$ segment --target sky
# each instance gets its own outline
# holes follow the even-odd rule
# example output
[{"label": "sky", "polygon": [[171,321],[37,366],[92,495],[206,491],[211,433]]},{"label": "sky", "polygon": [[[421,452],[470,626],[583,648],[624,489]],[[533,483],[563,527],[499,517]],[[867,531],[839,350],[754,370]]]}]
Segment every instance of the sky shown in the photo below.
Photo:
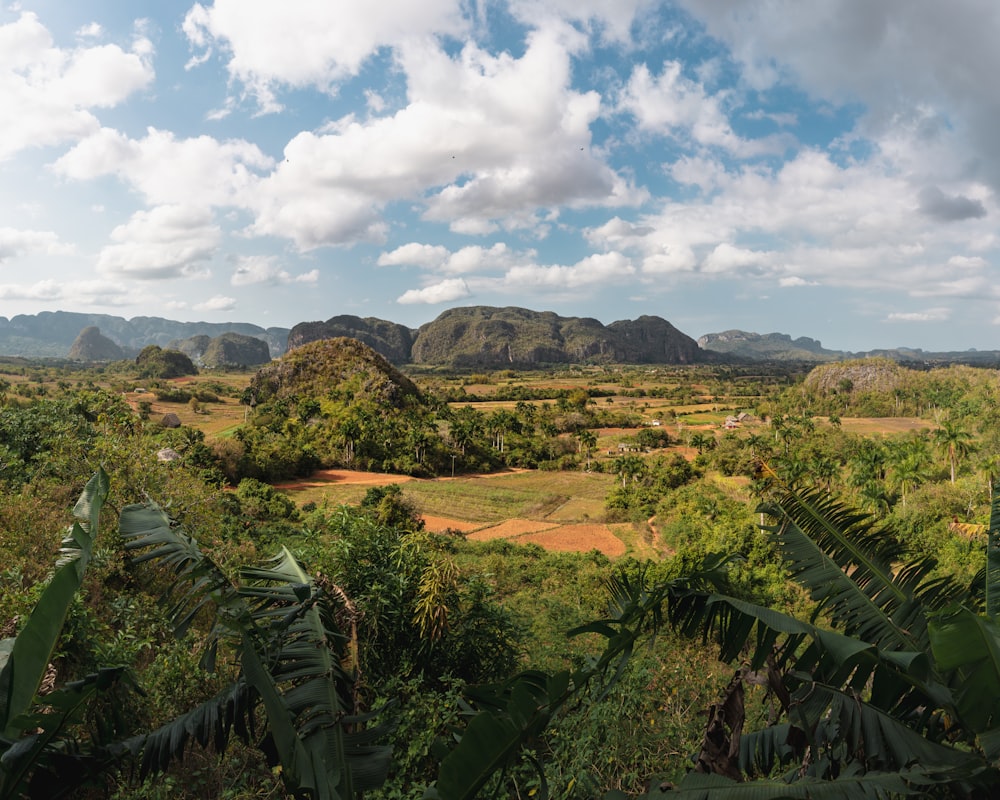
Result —
[{"label": "sky", "polygon": [[993,0],[672,0],[219,0],[197,3],[154,0],[23,0],[0,6],[0,317],[57,310],[284,327],[345,314],[386,319],[416,328],[458,305],[516,306],[609,322],[651,314],[665,318],[690,337],[733,329],[813,337],[829,348],[855,351],[898,346],[943,350],[1000,349],[1000,91],[1000,4]]}]

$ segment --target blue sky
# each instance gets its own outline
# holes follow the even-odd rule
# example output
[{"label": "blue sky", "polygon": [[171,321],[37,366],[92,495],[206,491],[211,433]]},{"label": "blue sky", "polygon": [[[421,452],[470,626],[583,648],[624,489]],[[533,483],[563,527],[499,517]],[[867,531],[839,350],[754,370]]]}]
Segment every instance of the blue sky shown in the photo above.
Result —
[{"label": "blue sky", "polygon": [[0,316],[61,310],[282,326],[345,314],[379,317],[417,327],[454,305],[512,305],[610,321],[658,314],[692,336],[735,328],[818,338],[829,348],[856,350],[900,346],[953,350],[1000,348],[998,214],[1000,97],[992,86],[1000,68],[1000,5],[991,0],[828,0],[820,4],[754,0],[476,0],[282,1],[25,0],[0,7]]}]

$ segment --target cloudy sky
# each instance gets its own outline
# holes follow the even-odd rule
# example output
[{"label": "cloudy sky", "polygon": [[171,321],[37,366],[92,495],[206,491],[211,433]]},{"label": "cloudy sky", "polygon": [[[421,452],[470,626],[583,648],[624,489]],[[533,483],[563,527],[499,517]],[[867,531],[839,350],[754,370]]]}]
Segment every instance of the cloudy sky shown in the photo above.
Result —
[{"label": "cloudy sky", "polygon": [[203,0],[24,0],[0,6],[0,316],[62,310],[283,326],[345,314],[380,317],[416,327],[455,305],[513,305],[611,321],[658,314],[692,336],[734,328],[815,337],[837,350],[900,346],[943,349],[1000,348],[1000,181],[999,4],[994,0],[828,0],[816,4],[781,0]]}]

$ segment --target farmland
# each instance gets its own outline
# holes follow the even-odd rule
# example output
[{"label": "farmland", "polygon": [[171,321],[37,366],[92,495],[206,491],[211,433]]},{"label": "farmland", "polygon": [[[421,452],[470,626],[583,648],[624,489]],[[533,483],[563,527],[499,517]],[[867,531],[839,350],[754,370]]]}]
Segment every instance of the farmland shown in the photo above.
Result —
[{"label": "farmland", "polygon": [[[125,363],[87,370],[69,365],[5,363],[2,371],[3,519],[0,613],[12,633],[31,610],[51,568],[73,496],[99,468],[109,474],[109,506],[117,511],[154,498],[231,577],[285,549],[364,612],[357,618],[358,684],[367,709],[400,702],[399,728],[390,738],[397,760],[384,796],[417,796],[437,772],[431,742],[445,731],[427,720],[450,719],[463,685],[505,678],[524,666],[555,672],[587,663],[602,644],[600,629],[567,641],[564,632],[607,615],[608,587],[616,577],[672,579],[719,553],[728,553],[727,588],[745,601],[807,620],[814,609],[809,595],[791,583],[756,506],[812,490],[861,510],[883,527],[897,563],[926,563],[930,578],[970,585],[980,566],[1000,443],[996,373],[965,368],[899,372],[896,387],[879,393],[833,380],[834,390],[817,389],[785,366],[751,376],[733,368],[597,368],[467,375],[415,370],[408,373],[420,395],[394,393],[394,376],[376,375],[323,354],[344,377],[329,387],[267,395],[251,373],[209,373],[167,379],[140,376]],[[607,700],[591,698],[555,717],[557,724],[544,738],[546,779],[572,798],[577,784],[638,792],[650,773],[681,777],[702,733],[695,710],[715,703],[732,670],[711,649],[668,632],[640,652]],[[132,724],[148,730],[177,717],[191,700],[205,701],[236,672],[233,660],[219,672],[202,674],[190,655],[208,642],[212,629],[196,619],[187,640],[177,642],[158,598],[171,583],[170,575],[138,565],[112,537],[104,546],[70,613],[56,669],[67,681],[109,660],[129,664],[153,699],[135,706]],[[280,775],[236,766],[253,760],[252,742],[230,744],[231,761],[203,758],[205,781],[234,787],[233,798],[280,791]],[[160,797],[153,785],[135,786],[123,779],[119,798]],[[176,766],[191,788],[167,782],[176,796],[202,796],[207,789]],[[388,400],[370,403],[362,387],[373,386]],[[517,780],[537,788],[529,768]],[[608,747],[615,757],[596,766]]]}]

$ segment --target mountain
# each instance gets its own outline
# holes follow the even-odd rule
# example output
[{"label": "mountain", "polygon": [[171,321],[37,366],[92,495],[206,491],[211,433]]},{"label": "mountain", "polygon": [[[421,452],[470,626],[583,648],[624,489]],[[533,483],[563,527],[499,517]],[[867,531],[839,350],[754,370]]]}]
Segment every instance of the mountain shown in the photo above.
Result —
[{"label": "mountain", "polygon": [[562,317],[552,312],[540,312],[514,307],[501,308],[475,306],[449,309],[418,330],[411,351],[411,360],[413,364],[444,365],[459,368],[527,367],[545,364],[570,363],[693,363],[713,360],[713,356],[698,348],[697,343],[661,318],[645,316],[633,321],[619,321],[607,326],[592,318]]},{"label": "mountain", "polygon": [[732,359],[752,361],[780,361],[831,362],[864,358],[887,359],[898,363],[914,365],[964,364],[974,366],[995,368],[1000,366],[1000,350],[932,351],[904,347],[855,352],[824,349],[819,341],[806,337],[793,338],[789,335],[781,333],[760,334],[738,330],[729,330],[719,333],[705,334],[698,339],[698,346]]},{"label": "mountain", "polygon": [[346,336],[362,342],[377,351],[393,363],[400,364],[410,362],[414,336],[416,332],[402,325],[375,318],[361,318],[350,315],[340,315],[323,322],[306,322],[295,325],[289,333],[287,339],[287,349],[291,350],[309,342]]},{"label": "mountain", "polygon": [[121,347],[109,338],[103,335],[97,326],[86,326],[78,335],[70,347],[67,357],[73,361],[94,362],[105,362],[119,360],[123,358],[125,354]]},{"label": "mountain", "polygon": [[281,358],[262,367],[251,379],[249,391],[254,405],[276,398],[320,398],[348,402],[364,399],[384,408],[401,408],[421,402],[421,395],[415,384],[375,350],[353,338],[340,337],[310,342],[289,351]]},{"label": "mountain", "polygon": [[824,349],[819,341],[806,337],[800,337],[793,340],[791,336],[781,333],[758,334],[739,330],[729,330],[721,333],[712,333],[701,336],[698,340],[698,344],[701,348],[749,360],[832,361],[850,357],[854,354]]},{"label": "mountain", "polygon": [[181,340],[174,340],[168,346],[184,353],[196,363],[209,368],[243,367],[256,366],[268,363],[271,359],[270,351],[267,342],[257,337],[233,332],[227,332],[217,336],[197,335]]},{"label": "mountain", "polygon": [[228,331],[253,336],[266,342],[272,355],[279,355],[285,351],[288,334],[288,328],[265,328],[246,323],[179,322],[157,317],[136,317],[129,320],[111,315],[57,311],[28,315],[20,315],[10,318],[0,317],[0,354],[30,357],[67,357],[70,348],[82,330],[91,326],[98,327],[103,335],[122,348],[125,357],[135,357],[146,345],[155,344],[165,348],[172,340],[189,338],[198,335],[218,336]]}]

